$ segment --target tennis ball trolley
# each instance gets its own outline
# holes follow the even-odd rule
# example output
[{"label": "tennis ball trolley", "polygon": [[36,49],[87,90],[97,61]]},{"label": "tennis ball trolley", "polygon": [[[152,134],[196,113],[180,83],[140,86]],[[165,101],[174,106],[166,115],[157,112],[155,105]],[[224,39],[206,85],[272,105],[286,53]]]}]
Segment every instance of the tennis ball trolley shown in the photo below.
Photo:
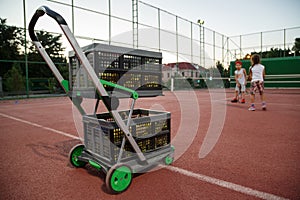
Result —
[{"label": "tennis ball trolley", "polygon": [[[155,66],[153,63],[162,60],[146,57],[148,56],[141,57],[143,50],[133,50],[130,56],[121,54],[122,47],[119,48],[106,46],[99,46],[103,49],[109,49],[109,53],[113,49],[117,49],[118,53],[109,54],[118,56],[112,63],[101,64],[109,66],[105,72],[98,67],[104,59],[102,56],[99,62],[94,63],[87,57],[91,55],[97,56],[104,55],[107,57],[108,53],[101,52],[96,49],[90,54],[81,49],[63,17],[46,6],[43,6],[37,9],[30,22],[29,27],[30,38],[43,58],[70,99],[82,115],[84,138],[84,144],[79,144],[73,147],[69,154],[69,160],[72,166],[79,168],[88,164],[97,169],[102,171],[106,174],[105,183],[109,192],[114,193],[120,193],[126,190],[130,186],[134,173],[143,173],[162,163],[168,165],[172,163],[174,158],[174,148],[170,143],[171,138],[170,133],[170,113],[168,112],[140,109],[134,109],[135,103],[140,96],[155,96],[156,93],[148,89],[154,86],[158,87],[162,91],[161,85],[149,80],[154,77],[157,83],[161,78],[161,71],[155,73],[147,71],[155,68],[161,69],[161,65]],[[57,22],[74,50],[70,60],[70,70],[73,70],[69,77],[69,81],[65,80],[39,41],[35,33],[34,28],[39,18],[45,14],[45,13]],[[74,75],[79,68],[84,70],[89,85],[93,85],[96,102],[93,114],[87,114],[81,103],[83,98],[87,98],[84,89],[74,93]],[[126,97],[131,99],[131,105],[129,110],[118,111],[119,99]],[[100,100],[109,112],[103,113],[97,113],[99,102]],[[135,71],[130,70],[130,65],[143,65]],[[135,90],[125,86],[133,86],[138,83],[139,89]],[[118,80],[125,79],[120,85]],[[84,79],[79,76],[79,82]],[[108,71],[109,68],[114,71]]]}]

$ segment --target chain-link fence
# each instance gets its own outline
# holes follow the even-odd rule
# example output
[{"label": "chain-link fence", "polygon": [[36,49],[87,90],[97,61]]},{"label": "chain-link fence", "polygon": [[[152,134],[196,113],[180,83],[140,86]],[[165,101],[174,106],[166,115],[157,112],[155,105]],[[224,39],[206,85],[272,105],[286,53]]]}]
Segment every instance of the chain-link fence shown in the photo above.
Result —
[{"label": "chain-link fence", "polygon": [[[5,70],[0,77],[0,97],[7,96],[17,96],[18,98],[22,96],[25,97],[30,95],[49,94],[60,94],[64,92],[53,75],[46,63],[28,60],[27,72],[28,76],[26,76],[26,70],[25,61],[19,60],[10,61],[12,60],[3,61],[3,59],[0,64],[1,68],[5,68]],[[67,63],[55,63],[64,73],[64,77],[68,77],[68,68]]]},{"label": "chain-link fence", "polygon": [[[196,64],[205,68],[215,67],[218,60],[225,68],[229,66],[231,60],[239,58],[244,58],[253,52],[263,53],[265,51],[270,51],[277,48],[283,50],[279,56],[289,56],[296,55],[296,52],[292,50],[296,38],[300,37],[300,27],[291,28],[273,31],[250,34],[230,37],[205,27],[200,23],[194,22],[186,19],[162,9],[151,5],[142,1],[134,0],[119,1],[115,0],[88,0],[84,1],[76,0],[64,0],[60,1],[50,0],[40,0],[28,3],[24,0],[19,2],[14,6],[19,7],[23,7],[24,17],[20,17],[20,22],[16,24],[22,27],[22,21],[26,33],[22,47],[23,59],[14,60],[6,59],[0,60],[2,81],[3,86],[1,94],[15,94],[16,92],[9,92],[14,88],[8,88],[11,83],[7,80],[9,76],[8,71],[15,66],[25,81],[24,86],[17,89],[21,91],[16,94],[25,94],[48,93],[60,91],[59,87],[53,82],[51,73],[44,62],[37,62],[28,58],[29,51],[28,48],[29,39],[26,28],[33,13],[39,6],[46,5],[61,14],[66,20],[81,46],[87,45],[96,42],[114,45],[137,48],[154,51],[158,51],[163,53],[163,63],[181,62],[184,61]],[[43,17],[37,25],[37,29],[45,29],[50,32],[60,33],[58,26],[49,18]],[[67,43],[66,39],[62,36],[62,42],[67,51],[72,49]],[[38,68],[45,72],[42,76],[36,77],[35,73]],[[67,70],[66,62],[59,63]]]},{"label": "chain-link fence", "polygon": [[230,48],[231,60],[237,59],[241,59],[245,58],[255,52],[261,54],[262,57],[279,57],[298,56],[300,55],[299,50],[297,51],[293,49],[295,43],[295,39],[300,37],[300,27],[292,27],[294,28],[289,28],[278,30],[269,31],[256,33],[252,33],[243,35],[236,36],[232,36],[229,38],[228,49]]}]

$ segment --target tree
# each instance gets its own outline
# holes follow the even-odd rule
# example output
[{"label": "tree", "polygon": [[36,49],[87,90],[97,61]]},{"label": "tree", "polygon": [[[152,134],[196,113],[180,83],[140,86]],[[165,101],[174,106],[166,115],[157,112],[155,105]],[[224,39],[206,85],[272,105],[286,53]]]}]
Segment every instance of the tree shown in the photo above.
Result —
[{"label": "tree", "polygon": [[[7,82],[3,89],[10,90],[14,90],[18,89],[21,84],[16,84],[19,86],[16,88],[10,88],[18,82],[15,77],[20,77],[21,83],[24,79],[21,78],[25,72],[25,66],[24,59],[25,61],[24,47],[25,42],[28,43],[28,52],[27,56],[28,60],[28,67],[29,81],[31,81],[35,78],[37,78],[35,82],[38,82],[39,78],[43,82],[48,79],[53,78],[53,74],[45,62],[32,43],[28,41],[25,41],[25,33],[23,29],[14,26],[10,26],[6,25],[6,19],[0,19],[0,76],[7,78]],[[67,64],[66,59],[63,54],[64,49],[62,45],[61,35],[57,35],[44,31],[36,31],[36,35],[42,44],[52,60],[56,65],[59,70],[65,79],[68,79],[69,73]],[[13,63],[17,61],[22,61],[17,64],[13,65]],[[13,75],[14,72],[17,75]],[[55,84],[58,86],[58,83]],[[53,83],[54,81],[50,82]]]},{"label": "tree", "polygon": [[281,57],[288,56],[290,51],[290,49],[285,49],[285,50],[278,48],[271,48],[270,51],[268,51],[262,52],[262,57],[264,58],[268,58]]},{"label": "tree", "polygon": [[[247,60],[247,59],[249,60],[253,54],[258,54],[262,56],[262,58],[269,58],[284,57],[288,57],[293,56],[295,55],[291,54],[291,50],[288,48],[289,49],[284,49],[284,50],[280,48],[271,48],[270,50],[261,52],[251,52],[251,54],[246,54],[244,58],[243,59]],[[296,45],[296,42],[295,43]]]},{"label": "tree", "polygon": [[4,19],[0,18],[0,59],[16,59],[19,55],[20,45],[22,44],[23,36],[23,30],[14,26],[10,26],[6,25],[6,19]]},{"label": "tree", "polygon": [[216,66],[219,72],[221,77],[225,76],[224,75],[224,68],[221,62],[219,61],[217,61],[216,64]]},{"label": "tree", "polygon": [[22,74],[21,68],[19,63],[14,63],[11,69],[6,72],[4,76],[4,90],[8,91],[19,92],[25,91],[25,78]]},{"label": "tree", "polygon": [[194,82],[192,78],[187,78],[186,80],[190,85],[193,89],[194,87]]},{"label": "tree", "polygon": [[[68,68],[66,64],[66,60],[63,54],[64,48],[62,47],[61,36],[63,35],[56,35],[56,36],[48,32],[44,31],[37,31],[36,33],[37,37],[41,43],[52,60],[56,65],[62,74],[65,79],[68,79]],[[31,65],[30,63],[29,74],[33,77],[43,77],[48,78],[53,77],[53,75],[51,71],[47,65],[46,64],[42,64],[32,63]],[[31,61],[35,61],[44,62],[43,58],[42,57],[38,52],[33,44],[31,44],[29,48],[28,59]]]},{"label": "tree", "polygon": [[293,47],[292,48],[293,51],[295,51],[295,55],[298,55],[299,57],[300,53],[300,38],[295,38],[295,42]]},{"label": "tree", "polygon": [[[20,28],[14,26],[10,26],[6,25],[6,19],[4,19],[0,18],[0,60],[19,60],[20,58],[20,47],[24,39],[24,31]],[[1,62],[0,65],[0,76],[2,76],[12,67],[13,63],[11,62]]]},{"label": "tree", "polygon": [[[48,32],[41,30],[43,31],[37,31],[36,33],[37,37],[51,58],[56,60],[58,61],[62,61],[63,53],[64,49],[62,46],[61,37],[62,35],[60,34],[56,36]],[[29,48],[31,53],[37,53],[35,46],[32,44]],[[41,61],[41,56],[40,59]]]}]

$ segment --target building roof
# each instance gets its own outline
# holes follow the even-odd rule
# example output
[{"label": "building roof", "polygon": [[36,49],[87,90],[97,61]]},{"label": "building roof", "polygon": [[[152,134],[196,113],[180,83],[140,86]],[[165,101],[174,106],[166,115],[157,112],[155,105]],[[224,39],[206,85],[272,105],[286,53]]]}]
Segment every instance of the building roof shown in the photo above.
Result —
[{"label": "building roof", "polygon": [[206,69],[200,66],[199,65],[199,69],[196,68],[194,64],[187,62],[181,62],[177,63],[171,63],[165,64],[164,65],[163,69],[166,69],[164,70],[176,67],[176,66],[178,63],[178,69],[181,70],[204,70]]}]

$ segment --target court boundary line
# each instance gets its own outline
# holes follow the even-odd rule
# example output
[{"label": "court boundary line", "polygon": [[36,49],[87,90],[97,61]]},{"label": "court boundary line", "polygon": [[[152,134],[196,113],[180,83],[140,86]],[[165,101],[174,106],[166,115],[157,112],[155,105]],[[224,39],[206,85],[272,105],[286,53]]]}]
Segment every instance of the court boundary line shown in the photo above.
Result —
[{"label": "court boundary line", "polygon": [[249,187],[244,186],[240,185],[234,183],[219,179],[193,172],[177,167],[173,166],[167,166],[165,168],[176,173],[179,173],[186,176],[194,178],[201,181],[209,183],[213,185],[216,185],[220,187],[235,191],[246,195],[268,200],[287,200],[287,198],[282,197],[272,194],[269,193],[256,190]]},{"label": "court boundary line", "polygon": [[80,138],[71,134],[61,131],[48,127],[32,122],[18,118],[2,113],[0,113],[0,116],[4,117],[20,122],[36,127],[46,130],[62,135],[70,138],[80,140]]},{"label": "court boundary line", "polygon": [[[204,182],[224,188],[230,190],[241,193],[246,195],[268,200],[287,200],[287,198],[282,197],[272,194],[256,190],[249,187],[247,187],[226,181],[219,179],[196,173],[177,167],[168,165],[170,166],[162,166],[163,168],[173,172],[181,174],[198,180]],[[48,127],[32,122],[8,115],[0,112],[0,116],[13,120],[20,122],[39,128],[70,138],[80,140],[80,138],[71,134],[61,131]]]}]

